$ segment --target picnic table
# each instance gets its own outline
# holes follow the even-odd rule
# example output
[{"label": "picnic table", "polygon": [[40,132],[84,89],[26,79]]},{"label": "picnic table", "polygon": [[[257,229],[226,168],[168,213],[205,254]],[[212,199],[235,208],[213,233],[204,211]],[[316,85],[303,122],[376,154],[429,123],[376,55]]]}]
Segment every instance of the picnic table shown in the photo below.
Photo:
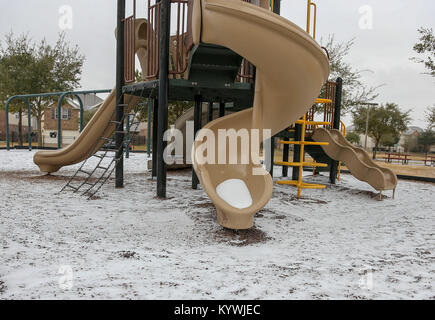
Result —
[{"label": "picnic table", "polygon": [[384,156],[385,162],[392,163],[393,160],[397,160],[402,162],[402,164],[408,164],[409,160],[410,154],[398,153],[386,153],[386,154],[385,158]]},{"label": "picnic table", "polygon": [[[435,166],[435,156],[427,156],[425,160],[424,159],[425,166]],[[428,162],[429,164],[429,165],[427,164]]]}]

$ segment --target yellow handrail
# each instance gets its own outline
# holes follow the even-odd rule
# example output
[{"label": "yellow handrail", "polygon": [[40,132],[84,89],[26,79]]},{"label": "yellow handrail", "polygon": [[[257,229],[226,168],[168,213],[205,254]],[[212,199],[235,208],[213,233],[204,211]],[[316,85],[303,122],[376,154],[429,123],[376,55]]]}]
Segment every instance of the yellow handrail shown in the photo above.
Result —
[{"label": "yellow handrail", "polygon": [[[342,136],[346,137],[346,127],[343,121],[340,120],[340,132],[344,135]],[[341,170],[342,164],[340,160],[338,168],[338,181],[340,181],[341,177]]]},{"label": "yellow handrail", "polygon": [[316,35],[317,19],[317,7],[315,3],[314,3],[310,0],[308,0],[307,7],[307,33],[311,34],[310,33],[311,21],[311,7],[314,7],[314,14],[313,33],[313,38],[316,39]]},{"label": "yellow handrail", "polygon": [[331,99],[317,98],[315,102],[316,103],[321,103],[328,104],[332,103],[332,100]]},{"label": "yellow handrail", "polygon": [[344,123],[342,123],[344,122],[340,120],[340,125],[341,123],[340,130],[345,137],[346,135],[346,127]]}]

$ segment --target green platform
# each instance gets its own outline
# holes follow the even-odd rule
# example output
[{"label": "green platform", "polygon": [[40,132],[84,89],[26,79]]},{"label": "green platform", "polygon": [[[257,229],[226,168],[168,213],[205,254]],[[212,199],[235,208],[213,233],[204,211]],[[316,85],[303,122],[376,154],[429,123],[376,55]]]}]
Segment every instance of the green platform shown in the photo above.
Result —
[{"label": "green platform", "polygon": [[[253,89],[251,84],[247,83],[235,83],[223,85],[217,85],[213,86],[200,84],[190,80],[176,79],[169,79],[169,100],[184,101],[194,101],[196,96],[201,96],[204,102],[224,102],[226,103],[233,102],[236,109],[245,109],[253,106]],[[159,80],[153,80],[125,86],[123,88],[124,93],[138,96],[149,97],[156,99],[158,98],[158,92]]]}]

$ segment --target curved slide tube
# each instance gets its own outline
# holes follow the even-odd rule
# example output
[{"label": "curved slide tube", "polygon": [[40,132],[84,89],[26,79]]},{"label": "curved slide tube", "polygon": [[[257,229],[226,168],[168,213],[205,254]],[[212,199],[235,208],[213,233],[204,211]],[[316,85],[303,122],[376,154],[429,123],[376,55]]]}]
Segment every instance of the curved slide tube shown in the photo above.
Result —
[{"label": "curved slide tube", "polygon": [[[263,8],[238,0],[196,0],[194,4],[193,21],[193,38],[195,44],[204,43],[219,45],[229,48],[254,64],[257,68],[254,107],[249,109],[223,117],[209,123],[199,132],[192,151],[194,168],[204,190],[216,206],[219,222],[222,226],[233,229],[247,229],[253,227],[253,216],[265,206],[272,196],[273,182],[271,177],[255,159],[259,153],[259,145],[253,146],[250,152],[237,146],[237,164],[219,164],[218,154],[226,153],[228,159],[229,143],[215,143],[213,148],[215,162],[207,161],[207,139],[200,139],[211,132],[217,137],[219,129],[247,129],[252,143],[253,139],[250,129],[269,129],[273,136],[301,117],[314,103],[329,74],[329,61],[322,49],[305,31],[289,21]],[[247,164],[241,161],[246,156],[249,160]]]},{"label": "curved slide tube", "polygon": [[342,161],[350,171],[353,176],[360,180],[368,183],[375,189],[379,191],[386,190],[394,190],[397,185],[397,175],[390,169],[379,166],[373,161],[364,149],[353,146],[337,129],[329,130],[322,128],[314,130],[313,136],[313,140],[320,142],[328,142],[330,145],[321,146],[327,155],[331,158],[338,161]]},{"label": "curved slide tube", "polygon": [[[64,166],[72,165],[83,161],[92,154],[90,152],[96,152],[104,145],[105,141],[99,137],[110,137],[115,130],[116,124],[108,124],[110,120],[115,120],[116,98],[116,93],[114,89],[87,125],[76,141],[67,147],[59,150],[51,151],[41,151],[36,153],[34,157],[34,163],[39,167],[41,171],[49,173],[56,172]],[[147,23],[145,19],[136,19],[136,46],[135,50],[140,62],[143,74],[146,74],[147,34]],[[127,104],[126,113],[130,112],[138,103],[140,97],[133,97],[126,95],[124,99]]]}]

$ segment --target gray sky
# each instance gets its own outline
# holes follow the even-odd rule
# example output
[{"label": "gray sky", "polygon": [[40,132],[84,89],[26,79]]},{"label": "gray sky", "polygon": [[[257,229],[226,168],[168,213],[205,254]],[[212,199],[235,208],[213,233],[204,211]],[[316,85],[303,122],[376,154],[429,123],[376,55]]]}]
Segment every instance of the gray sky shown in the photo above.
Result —
[{"label": "gray sky", "polygon": [[[364,73],[364,82],[373,86],[385,84],[379,91],[380,95],[377,102],[381,103],[390,102],[397,102],[403,110],[412,109],[412,125],[424,126],[424,109],[428,106],[435,104],[435,79],[423,74],[424,70],[423,65],[417,64],[408,59],[414,55],[412,48],[418,37],[417,29],[421,26],[434,28],[435,0],[317,0],[318,12],[317,39],[324,38],[333,33],[338,41],[357,39],[350,55],[347,59],[355,68],[373,71]],[[0,1],[0,29],[2,34],[12,30],[16,34],[27,32],[37,41],[45,37],[52,44],[60,31],[59,20],[62,15],[58,12],[62,6],[68,5],[72,8],[73,18],[72,29],[66,30],[68,41],[78,44],[86,59],[81,83],[83,89],[92,89],[113,88],[115,81],[115,45],[114,30],[116,22],[116,0],[22,0],[4,1]],[[282,15],[305,29],[306,22],[306,0],[282,0]],[[359,13],[360,7],[369,5],[373,13],[373,29],[361,29],[359,24],[363,14]],[[145,17],[146,0],[138,0],[138,16]],[[347,116],[344,121],[349,125],[351,120]]]}]

